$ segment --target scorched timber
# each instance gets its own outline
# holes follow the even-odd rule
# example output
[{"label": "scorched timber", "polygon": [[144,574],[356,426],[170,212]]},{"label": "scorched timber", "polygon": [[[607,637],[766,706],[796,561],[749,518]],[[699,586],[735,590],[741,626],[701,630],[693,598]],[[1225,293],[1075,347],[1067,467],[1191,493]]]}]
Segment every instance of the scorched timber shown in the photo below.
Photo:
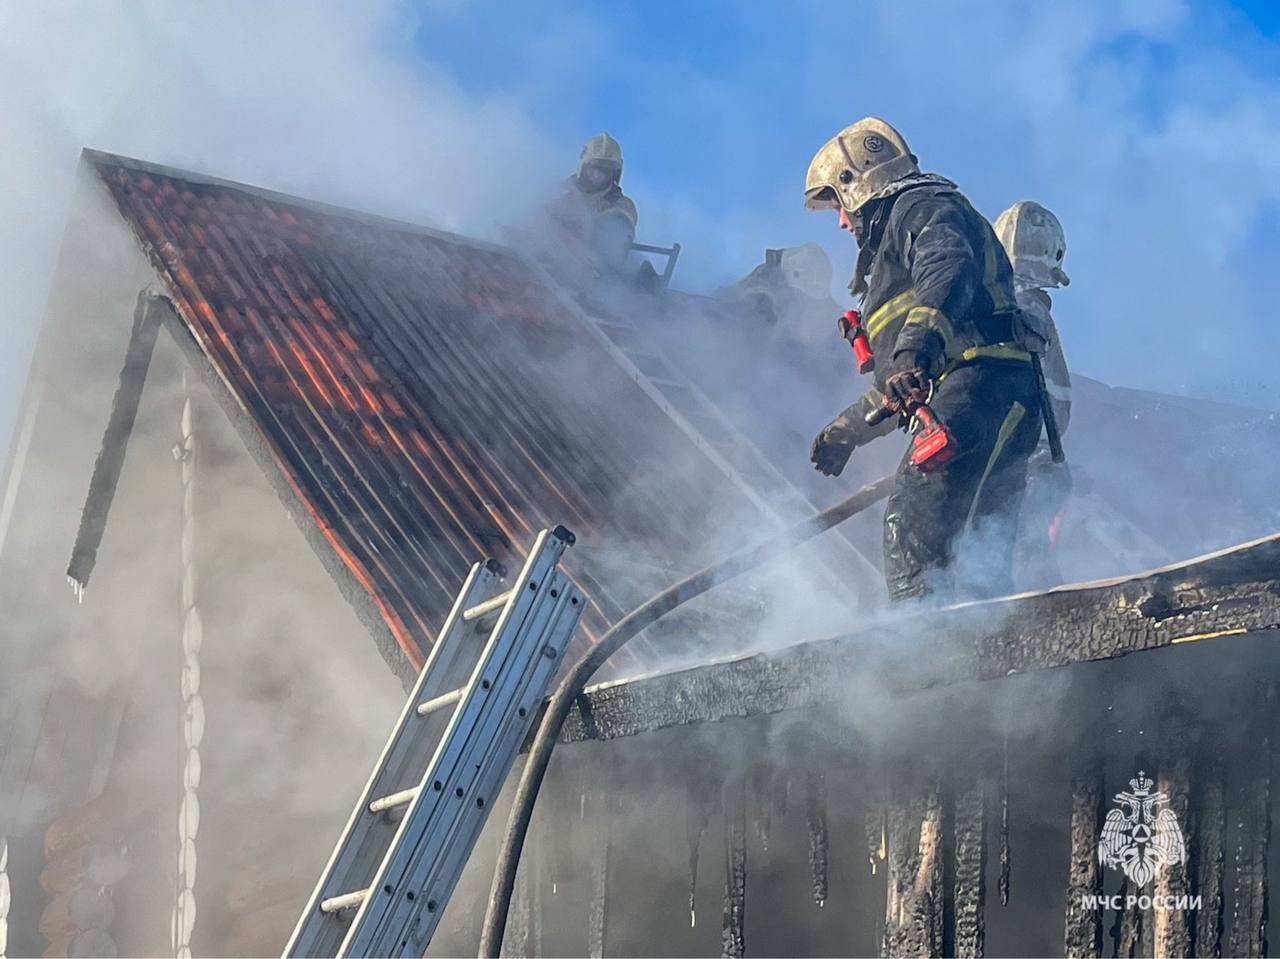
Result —
[{"label": "scorched timber", "polygon": [[561,740],[610,739],[677,725],[759,715],[840,702],[858,677],[875,675],[879,684],[906,691],[1112,658],[1198,640],[1280,629],[1280,533],[1137,576],[1080,584],[1052,590],[877,619],[852,634],[634,679],[601,684],[588,690],[562,731]]}]

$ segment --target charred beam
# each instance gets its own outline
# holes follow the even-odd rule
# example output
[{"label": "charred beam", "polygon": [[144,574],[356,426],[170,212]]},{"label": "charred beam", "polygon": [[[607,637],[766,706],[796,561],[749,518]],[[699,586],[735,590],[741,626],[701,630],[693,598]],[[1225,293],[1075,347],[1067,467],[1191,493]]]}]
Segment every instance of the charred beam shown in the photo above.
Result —
[{"label": "charred beam", "polygon": [[[1153,914],[1154,936],[1154,955],[1173,959],[1183,959],[1192,955],[1192,944],[1189,911],[1182,909],[1154,909]],[[1189,759],[1184,755],[1179,755],[1162,764],[1157,780],[1157,790],[1166,796],[1168,809],[1172,810],[1180,824],[1187,824]],[[1169,863],[1156,873],[1154,893],[1166,903],[1187,896],[1189,887],[1187,862]]]},{"label": "charred beam", "polygon": [[1086,898],[1101,895],[1103,888],[1102,869],[1097,857],[1105,799],[1101,764],[1096,754],[1090,753],[1072,778],[1071,791],[1070,850],[1064,954],[1069,959],[1094,959],[1102,955],[1102,912],[1085,905]]},{"label": "charred beam", "polygon": [[102,444],[96,459],[67,575],[80,591],[86,587],[93,570],[125,459],[147,377],[161,320],[161,313],[156,300],[143,290],[136,303],[133,324]]},{"label": "charred beam", "polygon": [[[575,711],[562,731],[562,740],[609,739],[681,724],[758,715],[841,702],[857,676],[873,670],[891,690],[905,691],[1111,658],[1201,640],[1280,628],[1280,534],[1139,576],[923,612],[875,622],[850,635],[795,645],[776,652],[735,658],[677,671],[593,687],[584,698],[591,722]],[[928,637],[926,654],[902,657],[899,647],[882,641],[889,634]]]},{"label": "charred beam", "polygon": [[1136,904],[1140,894],[1140,889],[1131,883],[1127,877],[1122,881],[1119,894],[1126,907],[1117,911],[1111,931],[1113,954],[1118,959],[1134,959],[1138,954],[1138,949],[1143,933],[1143,913]]},{"label": "charred beam", "polygon": [[[1229,950],[1233,956],[1256,957],[1267,955],[1267,927],[1268,913],[1267,865],[1270,831],[1270,745],[1266,729],[1257,721],[1251,724],[1255,734],[1253,760],[1242,772],[1243,778],[1237,789],[1235,816],[1235,879]],[[1268,715],[1274,707],[1273,696],[1259,691],[1254,710],[1255,717]]]},{"label": "charred beam", "polygon": [[1215,758],[1205,762],[1198,778],[1200,784],[1195,803],[1195,825],[1191,847],[1193,858],[1191,874],[1196,882],[1195,894],[1200,897],[1201,905],[1194,915],[1196,955],[1202,959],[1221,959],[1224,924],[1224,848],[1226,821],[1225,773],[1221,760]]},{"label": "charred beam", "polygon": [[881,947],[881,956],[937,957],[942,955],[943,939],[943,819],[940,793],[936,782],[922,788],[905,786],[896,789],[889,802],[887,820],[888,865],[885,927]]},{"label": "charred beam", "polygon": [[961,957],[982,957],[985,953],[985,882],[987,859],[985,802],[986,794],[982,781],[964,783],[955,795],[953,816],[954,858],[952,889],[952,933],[951,954]]}]

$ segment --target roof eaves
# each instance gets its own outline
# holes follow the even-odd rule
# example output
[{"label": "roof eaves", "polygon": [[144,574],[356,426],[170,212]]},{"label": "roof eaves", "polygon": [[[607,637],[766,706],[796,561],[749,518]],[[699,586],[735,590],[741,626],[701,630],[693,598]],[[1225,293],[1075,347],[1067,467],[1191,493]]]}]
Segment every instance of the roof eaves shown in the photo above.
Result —
[{"label": "roof eaves", "polygon": [[[876,675],[878,685],[894,694],[1102,660],[1209,639],[1241,636],[1280,628],[1280,533],[1143,574],[913,613],[886,629],[884,616],[851,634],[590,687],[560,733],[562,742],[617,738],[674,726],[830,706],[847,701],[860,676]],[[884,636],[916,636],[907,655],[900,644],[884,644]]]}]

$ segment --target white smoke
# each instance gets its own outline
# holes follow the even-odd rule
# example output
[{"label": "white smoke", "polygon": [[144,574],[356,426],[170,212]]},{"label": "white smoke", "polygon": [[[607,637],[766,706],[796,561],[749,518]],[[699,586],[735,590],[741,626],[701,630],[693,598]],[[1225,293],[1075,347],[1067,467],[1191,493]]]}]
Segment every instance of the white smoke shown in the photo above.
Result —
[{"label": "white smoke", "polygon": [[0,250],[0,336],[7,345],[0,366],[0,435],[8,436],[43,307],[73,188],[73,173],[81,148],[89,146],[365,210],[482,234],[546,195],[546,186],[565,164],[542,134],[507,97],[467,95],[441,69],[414,53],[413,38],[449,5],[432,5],[417,12],[397,0],[345,3],[224,3],[189,6],[120,0],[111,2],[4,4],[0,14]]}]

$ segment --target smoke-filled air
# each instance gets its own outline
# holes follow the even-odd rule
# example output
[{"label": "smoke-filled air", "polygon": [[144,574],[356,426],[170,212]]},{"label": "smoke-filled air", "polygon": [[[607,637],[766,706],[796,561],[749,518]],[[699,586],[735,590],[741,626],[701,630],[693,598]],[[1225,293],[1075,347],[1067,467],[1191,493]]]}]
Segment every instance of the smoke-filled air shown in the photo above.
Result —
[{"label": "smoke-filled air", "polygon": [[0,956],[1266,955],[1271,845],[1280,555],[1276,302],[1280,297],[1280,14],[1256,0],[1145,0],[1019,5],[990,0],[830,3],[369,0],[365,2],[12,2],[0,5],[0,388]]}]

